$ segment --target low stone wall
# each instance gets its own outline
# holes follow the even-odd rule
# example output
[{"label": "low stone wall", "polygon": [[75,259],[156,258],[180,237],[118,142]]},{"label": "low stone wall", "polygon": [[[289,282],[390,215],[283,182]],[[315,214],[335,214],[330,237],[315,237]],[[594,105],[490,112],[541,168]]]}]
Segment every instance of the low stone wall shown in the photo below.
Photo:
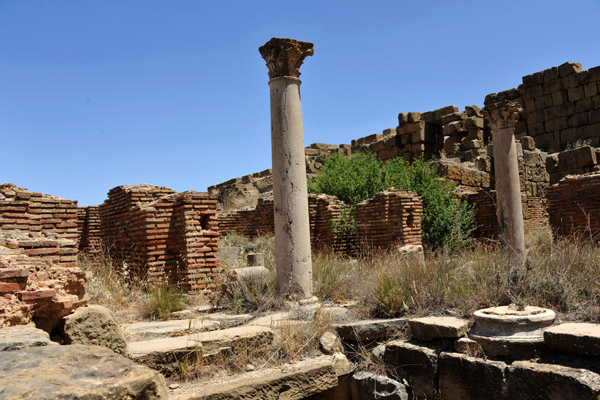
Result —
[{"label": "low stone wall", "polygon": [[548,192],[549,212],[551,225],[557,235],[569,235],[590,236],[596,238],[600,238],[600,173],[586,174],[588,175],[572,176],[565,177],[557,184],[550,187]]}]

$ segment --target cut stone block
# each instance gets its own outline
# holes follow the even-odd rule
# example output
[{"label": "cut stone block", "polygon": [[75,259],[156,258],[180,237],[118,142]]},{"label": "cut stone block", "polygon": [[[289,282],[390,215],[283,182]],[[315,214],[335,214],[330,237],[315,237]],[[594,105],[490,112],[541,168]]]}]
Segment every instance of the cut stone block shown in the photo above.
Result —
[{"label": "cut stone block", "polygon": [[439,359],[438,367],[439,377],[439,388],[441,399],[481,400],[505,398],[503,396],[506,364],[498,361],[491,361],[459,354],[445,353],[441,353]]},{"label": "cut stone block", "polygon": [[413,395],[419,398],[434,398],[437,388],[437,371],[438,355],[442,350],[434,346],[420,346],[403,341],[392,341],[386,345],[383,357],[384,363],[390,374],[398,379],[405,379],[408,383]]},{"label": "cut stone block", "polygon": [[0,399],[32,398],[39,399],[139,399],[150,400],[167,399],[165,380],[159,373],[136,363],[105,348],[97,346],[70,345],[68,346],[54,346],[32,347],[16,351],[8,351],[0,352]]},{"label": "cut stone block", "polygon": [[546,399],[550,400],[575,399],[597,399],[600,394],[600,375],[587,370],[548,364],[538,364],[526,361],[515,361],[507,370],[507,389],[506,398],[513,400],[526,399]]},{"label": "cut stone block", "polygon": [[130,358],[168,375],[172,373],[178,361],[183,357],[201,358],[219,353],[223,347],[235,351],[236,346],[253,347],[258,348],[270,344],[273,339],[273,332],[268,328],[256,326],[243,326],[216,331],[202,332],[189,335],[174,337],[169,337],[129,343],[127,348]]},{"label": "cut stone block", "polygon": [[173,391],[170,396],[170,400],[192,400],[209,399],[214,400],[253,399],[260,400],[273,399],[300,400],[336,387],[338,383],[338,377],[352,372],[352,365],[342,354],[338,353],[333,356],[324,356],[282,366],[278,368],[273,368],[254,371],[223,380],[212,380],[208,383],[189,385]]},{"label": "cut stone block", "polygon": [[365,320],[333,325],[338,335],[344,340],[360,342],[366,342],[380,339],[389,338],[403,329],[406,323],[406,318],[397,318],[393,319]]},{"label": "cut stone block", "polygon": [[587,355],[600,356],[600,324],[586,323],[566,323],[548,328],[544,333],[544,340],[547,346],[552,350],[575,353]]},{"label": "cut stone block", "polygon": [[454,339],[465,336],[468,330],[468,321],[466,320],[454,317],[422,317],[424,318],[409,319],[408,324],[410,328],[412,337],[418,340],[430,341],[436,339]]}]

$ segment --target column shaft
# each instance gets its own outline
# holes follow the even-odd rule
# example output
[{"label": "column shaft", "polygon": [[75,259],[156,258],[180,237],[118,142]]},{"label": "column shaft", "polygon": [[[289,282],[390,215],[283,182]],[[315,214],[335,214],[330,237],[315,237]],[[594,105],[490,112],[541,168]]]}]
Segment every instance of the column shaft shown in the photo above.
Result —
[{"label": "column shaft", "polygon": [[270,82],[271,110],[274,214],[278,288],[281,293],[291,297],[308,298],[312,296],[312,268],[307,188],[302,116],[299,90],[300,80],[292,77],[273,78]]}]

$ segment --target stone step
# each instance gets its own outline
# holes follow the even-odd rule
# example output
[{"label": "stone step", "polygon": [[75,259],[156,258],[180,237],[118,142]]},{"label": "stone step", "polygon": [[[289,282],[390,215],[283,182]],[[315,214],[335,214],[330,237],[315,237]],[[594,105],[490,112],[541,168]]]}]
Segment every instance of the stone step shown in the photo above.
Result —
[{"label": "stone step", "polygon": [[176,365],[184,358],[200,359],[217,353],[226,348],[234,350],[239,346],[258,348],[271,344],[274,335],[271,329],[257,326],[241,326],[222,330],[196,333],[188,335],[132,342],[128,343],[127,350],[130,358],[140,363],[145,364],[168,375],[174,372]]},{"label": "stone step", "polygon": [[544,333],[544,341],[548,347],[552,350],[596,356],[600,356],[600,324],[588,323],[564,323],[548,328]]},{"label": "stone step", "polygon": [[193,319],[187,319],[160,321],[144,322],[140,322],[124,325],[123,330],[128,336],[143,339],[150,339],[165,336],[183,336],[185,333],[190,334],[203,331],[217,330],[221,324],[217,321],[207,319],[204,317],[198,317]]},{"label": "stone step", "polygon": [[468,320],[452,317],[426,317],[411,319],[408,320],[408,324],[410,328],[412,337],[418,340],[428,341],[438,339],[455,339],[466,336],[468,329]]},{"label": "stone step", "polygon": [[231,399],[273,399],[300,400],[338,386],[338,377],[348,374],[354,369],[352,365],[341,352],[331,356],[324,356],[281,366],[276,368],[261,369],[225,379],[216,380],[214,379],[207,383],[203,383],[183,386],[172,391],[169,396],[170,400]]}]

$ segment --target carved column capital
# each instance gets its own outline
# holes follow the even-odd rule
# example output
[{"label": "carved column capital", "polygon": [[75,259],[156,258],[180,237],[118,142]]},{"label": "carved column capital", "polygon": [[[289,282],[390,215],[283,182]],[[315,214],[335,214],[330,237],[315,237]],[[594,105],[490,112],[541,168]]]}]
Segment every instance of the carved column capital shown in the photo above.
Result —
[{"label": "carved column capital", "polygon": [[290,77],[299,78],[300,74],[299,69],[302,64],[304,59],[308,56],[312,56],[314,52],[313,47],[313,43],[305,42],[287,38],[273,38],[264,45],[259,48],[260,55],[266,60],[266,64],[269,70],[269,78],[273,79],[281,77]]},{"label": "carved column capital", "polygon": [[490,104],[483,109],[483,113],[488,121],[492,130],[512,128],[514,129],[523,109],[521,104],[518,102],[508,100],[506,101]]}]

